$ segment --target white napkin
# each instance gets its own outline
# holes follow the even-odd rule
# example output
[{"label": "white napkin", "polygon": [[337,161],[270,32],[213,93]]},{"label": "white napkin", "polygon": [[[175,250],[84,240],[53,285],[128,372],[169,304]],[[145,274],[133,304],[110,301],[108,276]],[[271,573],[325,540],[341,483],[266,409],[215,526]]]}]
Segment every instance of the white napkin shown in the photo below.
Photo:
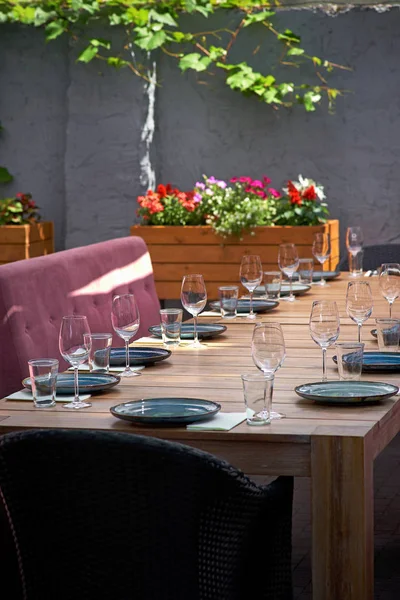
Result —
[{"label": "white napkin", "polygon": [[[197,316],[201,317],[222,317],[219,311],[204,311]],[[238,313],[236,318],[246,317],[250,314],[248,313],[244,313],[240,312],[242,313]],[[233,319],[231,319],[226,319],[226,321],[229,321]]]},{"label": "white napkin", "polygon": [[[10,395],[6,397],[6,400],[20,400],[29,401],[33,402],[33,395],[29,390],[23,389]],[[74,395],[60,395],[55,397],[55,402],[66,402],[74,400]],[[81,400],[85,401],[91,397],[91,394],[79,395]]]},{"label": "white napkin", "polygon": [[186,426],[187,430],[205,430],[224,431],[228,431],[236,426],[240,423],[246,420],[246,412],[224,413],[219,412],[211,418],[203,422],[193,423]]},{"label": "white napkin", "polygon": [[[124,366],[110,366],[109,370],[111,374],[112,373],[115,372],[115,373],[122,372],[124,371],[126,367]],[[81,365],[80,365],[78,370],[81,371],[90,371],[89,365],[87,364],[83,364]],[[144,369],[145,367],[144,365],[141,365],[137,366],[131,366],[132,371],[138,371]],[[67,369],[69,370],[67,371],[73,371],[74,369],[75,368],[71,367]],[[106,374],[104,373],[98,373],[101,374]]]}]

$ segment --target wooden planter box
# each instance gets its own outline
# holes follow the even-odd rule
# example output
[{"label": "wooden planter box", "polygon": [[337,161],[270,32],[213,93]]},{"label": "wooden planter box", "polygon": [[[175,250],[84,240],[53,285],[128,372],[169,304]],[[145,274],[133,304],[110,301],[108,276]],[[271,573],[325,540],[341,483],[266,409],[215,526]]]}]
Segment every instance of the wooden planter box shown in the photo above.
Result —
[{"label": "wooden planter box", "polygon": [[324,265],[324,270],[334,270],[339,262],[339,220],[330,220],[327,224],[316,226],[302,226],[290,227],[274,226],[256,227],[254,231],[255,235],[247,234],[240,240],[236,237],[222,238],[214,233],[210,226],[131,226],[130,234],[142,237],[148,246],[153,266],[157,292],[160,299],[175,299],[180,298],[182,276],[189,273],[200,273],[204,275],[209,299],[217,298],[218,285],[239,284],[239,268],[243,254],[260,254],[264,270],[277,270],[278,246],[282,243],[296,243],[300,258],[312,257],[312,247],[313,237],[316,232],[329,232],[331,236],[332,254]]},{"label": "wooden planter box", "polygon": [[49,254],[54,252],[54,229],[53,222],[40,222],[35,224],[25,225],[6,225],[0,226],[0,264],[8,263],[20,260]]}]

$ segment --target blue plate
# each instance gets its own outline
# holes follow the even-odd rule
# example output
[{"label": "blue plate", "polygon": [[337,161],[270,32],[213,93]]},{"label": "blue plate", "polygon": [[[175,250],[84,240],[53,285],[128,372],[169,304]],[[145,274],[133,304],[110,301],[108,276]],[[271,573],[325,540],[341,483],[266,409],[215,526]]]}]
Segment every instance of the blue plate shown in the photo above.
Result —
[{"label": "blue plate", "polygon": [[[362,368],[363,372],[400,372],[400,353],[394,352],[363,352],[363,363]],[[334,362],[337,363],[337,357],[336,354],[333,358]],[[344,360],[346,360],[345,356]]]},{"label": "blue plate", "polygon": [[[197,326],[198,335],[199,339],[211,338],[221,334],[226,331],[227,327],[223,325],[215,324],[201,324],[200,322]],[[181,339],[194,339],[194,324],[187,324],[183,323],[181,329]],[[157,325],[149,327],[149,332],[156,336],[160,338],[162,337],[160,325]]]},{"label": "blue plate", "polygon": [[221,407],[220,404],[207,400],[192,398],[148,398],[145,399],[123,403],[110,408],[111,413],[116,417],[125,420],[138,424],[161,425],[181,425],[208,419],[220,411]]},{"label": "blue plate", "polygon": [[[293,283],[292,286],[292,291],[295,296],[302,295],[308,292],[311,288],[311,286],[307,284]],[[282,297],[289,296],[290,292],[290,284],[289,284],[285,282],[281,286],[281,290],[280,294]]]},{"label": "blue plate", "polygon": [[[121,377],[109,374],[83,374],[79,373],[78,377],[79,381],[79,393],[93,393],[107,390],[113,387],[119,383]],[[56,389],[56,393],[60,395],[68,394],[73,396],[74,392],[74,373],[61,373],[57,375]],[[31,390],[31,378],[27,377],[21,382],[27,389]],[[47,389],[45,385],[43,389]]]},{"label": "blue plate", "polygon": [[[129,349],[129,362],[131,366],[144,365],[150,365],[166,359],[171,355],[171,351],[161,348],[136,347]],[[111,348],[110,357],[110,366],[125,366],[126,362],[126,353],[125,348]]]},{"label": "blue plate", "polygon": [[[332,280],[340,276],[341,272],[339,271],[315,271],[314,269],[313,274],[313,281],[317,282],[321,280],[323,276],[324,280]],[[294,272],[293,279],[299,279],[299,274]]]},{"label": "blue plate", "polygon": [[[269,300],[253,299],[253,311],[257,313],[267,312],[275,308],[279,305],[278,301]],[[238,314],[243,313],[249,313],[250,309],[250,299],[239,299],[238,301],[237,310]],[[211,301],[210,304],[210,308],[219,312],[220,310],[220,305],[219,301]]]},{"label": "blue plate", "polygon": [[301,397],[321,403],[330,404],[344,404],[348,405],[367,404],[374,403],[391,397],[396,394],[400,390],[397,386],[385,383],[364,381],[328,381],[303,384],[296,387],[295,392]]}]

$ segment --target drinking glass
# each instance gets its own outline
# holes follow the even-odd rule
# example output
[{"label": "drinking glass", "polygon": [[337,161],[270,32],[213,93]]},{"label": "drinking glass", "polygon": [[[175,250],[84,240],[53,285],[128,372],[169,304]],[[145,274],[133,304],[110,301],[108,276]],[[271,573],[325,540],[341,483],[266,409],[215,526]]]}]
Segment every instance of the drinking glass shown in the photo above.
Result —
[{"label": "drinking glass", "polygon": [[194,322],[194,340],[192,344],[190,344],[191,347],[202,348],[203,346],[198,339],[197,322],[198,315],[205,307],[207,300],[207,294],[205,285],[202,274],[191,274],[183,277],[181,292],[181,301],[184,308],[193,316]]},{"label": "drinking glass", "polygon": [[313,278],[314,262],[312,258],[304,258],[299,260],[299,265],[298,269],[299,277],[299,282],[303,284],[312,284]]},{"label": "drinking glass", "polygon": [[346,298],[346,309],[348,316],[358,325],[358,342],[361,342],[361,332],[362,324],[371,316],[373,308],[373,299],[371,289],[368,282],[356,280],[348,283]]},{"label": "drinking glass", "polygon": [[250,297],[250,311],[247,318],[251,319],[255,319],[256,315],[253,311],[253,297],[254,291],[261,283],[263,274],[261,260],[258,255],[246,255],[242,257],[240,269],[240,279],[243,286],[249,291]]},{"label": "drinking glass", "polygon": [[[261,370],[265,376],[271,377],[271,383],[269,387],[270,401],[270,406],[272,406],[272,401],[274,378],[275,373],[281,366],[286,355],[285,343],[282,329],[280,323],[261,323],[256,325],[253,331],[251,351],[253,361],[257,368]],[[270,411],[270,419],[276,419],[283,418],[285,415],[278,413],[274,411]]]},{"label": "drinking glass", "polygon": [[134,337],[138,330],[140,325],[140,316],[139,311],[134,294],[128,294],[115,295],[112,302],[111,319],[113,328],[119,337],[123,339],[125,343],[126,357],[126,366],[124,371],[119,374],[123,377],[131,377],[141,375],[137,371],[133,371],[130,367],[129,350],[129,341]]},{"label": "drinking glass", "polygon": [[287,244],[281,244],[279,248],[278,259],[279,267],[284,274],[289,278],[290,286],[290,293],[286,300],[290,301],[294,301],[295,297],[292,292],[292,281],[293,275],[299,267],[299,258],[296,246],[292,242]]},{"label": "drinking glass", "polygon": [[74,400],[63,405],[64,408],[78,409],[83,408],[90,407],[91,403],[80,400],[79,395],[79,383],[78,372],[79,366],[88,360],[90,349],[90,344],[85,344],[84,334],[91,334],[86,316],[78,315],[64,316],[61,323],[59,338],[59,346],[60,352],[64,359],[72,365],[74,369]]},{"label": "drinking glass", "polygon": [[49,408],[56,405],[55,400],[56,383],[58,371],[59,361],[55,359],[33,359],[28,361],[29,371],[31,382],[32,393],[34,405],[37,408]]},{"label": "drinking glass", "polygon": [[263,276],[263,281],[265,290],[265,294],[268,299],[276,300],[280,300],[280,295],[282,279],[282,275],[280,271],[264,271]]},{"label": "drinking glass", "polygon": [[361,376],[363,360],[364,343],[356,343],[349,342],[345,343],[336,343],[337,357],[337,362],[340,380],[360,380]]},{"label": "drinking glass", "polygon": [[360,250],[357,254],[348,253],[348,258],[350,275],[353,277],[361,276],[363,272],[363,260],[364,250]]},{"label": "drinking glass", "polygon": [[182,309],[169,308],[167,309],[160,309],[160,316],[163,344],[168,348],[174,348],[180,346],[181,336],[181,329],[183,312]]},{"label": "drinking glass", "polygon": [[[323,265],[329,257],[331,253],[331,248],[330,233],[315,233],[312,248],[312,252],[314,256],[318,261],[321,265],[322,270],[323,269]],[[319,280],[319,285],[325,285],[326,281],[322,276],[320,282]]]},{"label": "drinking glass", "polygon": [[396,263],[386,263],[381,265],[379,277],[379,284],[381,292],[384,297],[389,303],[389,316],[392,317],[392,306],[395,300],[400,294],[400,264]]},{"label": "drinking glass", "polygon": [[363,234],[361,227],[357,226],[352,226],[347,228],[346,233],[346,247],[348,252],[349,258],[349,269],[352,276],[357,276],[358,270],[356,267],[358,261],[354,261],[355,257],[362,251],[364,239]]},{"label": "drinking glass", "polygon": [[84,334],[84,339],[85,343],[89,348],[89,355],[88,359],[90,372],[97,373],[108,373],[110,364],[110,352],[112,344],[112,333],[97,333],[95,334]]},{"label": "drinking glass", "polygon": [[323,368],[322,381],[327,381],[326,351],[328,347],[335,343],[338,338],[340,330],[340,320],[336,302],[332,301],[323,300],[313,302],[309,323],[310,334],[312,338],[322,349],[323,363]]},{"label": "drinking glass", "polygon": [[221,316],[227,319],[231,318],[235,318],[237,314],[238,294],[239,290],[238,286],[222,286],[218,288],[218,293],[220,306]]},{"label": "drinking glass", "polygon": [[273,376],[258,372],[254,373],[246,374],[241,375],[243,387],[245,405],[246,409],[246,417],[247,424],[256,426],[268,424],[270,423],[271,398],[272,394],[271,386],[273,385]]},{"label": "drinking glass", "polygon": [[382,318],[376,318],[378,344],[380,352],[397,352],[399,348],[400,326],[400,319]]}]

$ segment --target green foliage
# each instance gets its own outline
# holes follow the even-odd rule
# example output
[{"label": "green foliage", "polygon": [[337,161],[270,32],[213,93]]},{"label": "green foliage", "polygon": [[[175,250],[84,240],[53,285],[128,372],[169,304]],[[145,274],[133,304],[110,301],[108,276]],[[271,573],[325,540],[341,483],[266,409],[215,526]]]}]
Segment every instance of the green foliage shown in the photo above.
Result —
[{"label": "green foliage", "polygon": [[34,223],[40,221],[40,216],[38,212],[38,208],[33,200],[31,195],[19,193],[15,197],[0,199],[0,225],[18,225]]},{"label": "green foliage", "polygon": [[[137,47],[147,52],[159,49],[176,61],[182,72],[191,71],[212,73],[217,71],[224,73],[226,86],[247,96],[252,96],[269,105],[290,107],[297,102],[310,112],[326,97],[330,110],[341,91],[328,87],[326,76],[334,68],[345,68],[315,56],[309,56],[301,46],[301,38],[289,29],[278,31],[273,24],[273,3],[251,0],[41,0],[0,0],[0,23],[13,22],[44,28],[46,40],[51,41],[66,33],[85,44],[77,60],[83,63],[88,63],[95,59],[104,61],[115,68],[128,67],[137,75],[146,78],[146,67],[137,64],[127,49]],[[280,62],[285,65],[301,67],[304,62],[310,62],[315,68],[316,83],[308,82],[296,85],[290,81],[277,81],[272,74],[255,72],[246,62],[235,64],[229,61],[230,50],[243,29],[254,27],[265,27],[268,43],[281,45]],[[233,10],[243,18],[233,32],[229,28],[191,33],[179,30],[181,13],[200,14],[206,19],[218,10],[231,14]],[[99,22],[108,23],[110,27],[120,26],[126,36],[123,52],[109,40],[84,38],[89,26]]]},{"label": "green foliage", "polygon": [[[13,177],[10,173],[6,167],[0,165],[0,184],[5,184],[10,182],[13,181]],[[3,129],[1,122],[0,124],[0,133]]]}]

